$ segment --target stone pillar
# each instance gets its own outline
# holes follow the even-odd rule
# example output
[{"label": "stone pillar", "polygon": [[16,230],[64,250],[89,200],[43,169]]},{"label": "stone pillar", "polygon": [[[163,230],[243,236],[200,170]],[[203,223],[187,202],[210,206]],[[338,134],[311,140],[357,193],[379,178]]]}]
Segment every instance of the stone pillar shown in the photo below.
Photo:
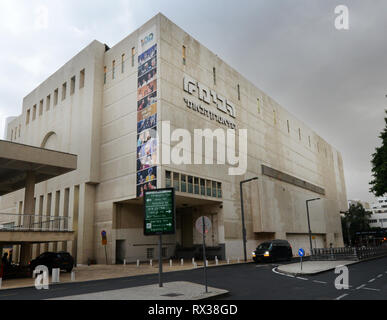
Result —
[{"label": "stone pillar", "polygon": [[28,264],[32,257],[32,244],[27,243],[23,243],[21,244],[20,257],[20,264],[23,265],[28,265]]}]

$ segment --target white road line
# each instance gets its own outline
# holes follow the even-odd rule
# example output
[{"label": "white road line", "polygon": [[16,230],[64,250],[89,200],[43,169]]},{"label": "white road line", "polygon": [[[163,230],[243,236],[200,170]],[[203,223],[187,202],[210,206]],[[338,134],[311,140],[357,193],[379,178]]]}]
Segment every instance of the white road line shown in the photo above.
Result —
[{"label": "white road line", "polygon": [[375,278],[370,280],[367,282],[371,283],[375,281],[376,279]]},{"label": "white road line", "polygon": [[299,277],[297,277],[297,279],[304,280],[304,281],[308,281],[310,279]]},{"label": "white road line", "polygon": [[379,278],[383,277],[383,274],[380,274],[376,277]]},{"label": "white road line", "polygon": [[361,288],[364,290],[376,291],[380,291],[382,290],[378,289],[363,287],[365,288]]},{"label": "white road line", "polygon": [[281,273],[276,270],[278,268],[276,267],[272,269],[273,272],[280,275],[289,277],[294,278],[295,278],[295,276]]},{"label": "white road line", "polygon": [[362,285],[355,289],[358,290],[364,288],[366,285],[364,284]]},{"label": "white road line", "polygon": [[313,280],[313,282],[321,284],[327,284],[327,282],[315,280]]},{"label": "white road line", "polygon": [[335,299],[336,300],[340,300],[345,297],[349,295],[350,294],[345,294]]}]

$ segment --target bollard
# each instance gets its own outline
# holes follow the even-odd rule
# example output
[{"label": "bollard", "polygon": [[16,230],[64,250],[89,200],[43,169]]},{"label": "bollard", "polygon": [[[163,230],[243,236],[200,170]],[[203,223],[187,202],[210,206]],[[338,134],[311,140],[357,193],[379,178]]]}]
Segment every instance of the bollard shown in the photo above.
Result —
[{"label": "bollard", "polygon": [[125,258],[123,264],[126,265],[126,260]]},{"label": "bollard", "polygon": [[75,271],[72,271],[71,274],[71,281],[75,281]]},{"label": "bollard", "polygon": [[170,263],[170,267],[174,266],[173,265],[173,262],[171,258]]},{"label": "bollard", "polygon": [[194,262],[194,268],[197,268],[198,267],[196,262]]},{"label": "bollard", "polygon": [[153,262],[154,261],[150,260],[150,266],[153,266]]},{"label": "bollard", "polygon": [[205,264],[206,262],[206,267],[208,267],[209,263],[208,265],[208,260],[206,260]]},{"label": "bollard", "polygon": [[181,266],[184,266],[184,259],[182,257],[181,262]]},{"label": "bollard", "polygon": [[192,264],[195,265],[195,258],[192,258]]},{"label": "bollard", "polygon": [[227,264],[230,264],[230,259],[228,257],[227,262]]},{"label": "bollard", "polygon": [[217,257],[215,261],[217,266],[219,265],[219,259],[218,261]]},{"label": "bollard", "polygon": [[138,259],[137,261],[137,267],[141,266],[140,265],[140,261]]},{"label": "bollard", "polygon": [[240,258],[238,258],[237,261],[238,265],[240,262]]},{"label": "bollard", "polygon": [[60,283],[60,269],[58,268],[54,268],[56,269],[52,269],[52,283]]},{"label": "bollard", "polygon": [[0,278],[0,290],[2,287],[2,278]]}]

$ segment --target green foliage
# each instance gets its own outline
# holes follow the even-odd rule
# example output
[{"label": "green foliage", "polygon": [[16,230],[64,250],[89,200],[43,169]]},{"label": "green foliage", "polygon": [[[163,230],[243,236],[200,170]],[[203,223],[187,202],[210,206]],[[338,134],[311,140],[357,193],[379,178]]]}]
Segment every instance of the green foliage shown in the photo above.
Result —
[{"label": "green foliage", "polygon": [[[379,137],[382,139],[382,146],[376,149],[376,153],[372,155],[372,161],[371,159],[372,167],[373,179],[369,184],[373,186],[370,190],[374,195],[378,197],[382,196],[387,193],[387,116],[385,120],[386,125],[383,131]],[[387,109],[386,112],[387,115]]]},{"label": "green foliage", "polygon": [[349,209],[345,214],[345,216],[341,219],[344,238],[345,241],[348,245],[348,228],[347,224],[350,223],[349,232],[349,236],[351,240],[352,244],[354,243],[356,232],[362,232],[370,230],[369,221],[370,215],[371,217],[371,212],[366,211],[362,205],[359,203],[355,205],[352,204]]}]

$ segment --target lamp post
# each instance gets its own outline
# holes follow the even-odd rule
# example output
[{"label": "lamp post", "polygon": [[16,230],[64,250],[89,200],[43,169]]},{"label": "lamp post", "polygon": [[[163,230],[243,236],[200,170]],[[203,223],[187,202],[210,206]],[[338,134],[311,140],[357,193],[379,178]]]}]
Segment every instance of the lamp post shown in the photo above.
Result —
[{"label": "lamp post", "polygon": [[247,243],[246,237],[246,233],[245,222],[244,213],[243,194],[243,184],[256,180],[258,180],[258,177],[257,177],[243,181],[240,182],[240,191],[241,207],[242,225],[243,246],[244,254],[244,261],[247,262],[246,241]]},{"label": "lamp post", "polygon": [[312,246],[311,229],[310,225],[309,208],[309,202],[320,200],[320,198],[316,198],[314,199],[306,200],[307,217],[308,223],[309,234],[310,248],[310,253],[312,256]]}]

